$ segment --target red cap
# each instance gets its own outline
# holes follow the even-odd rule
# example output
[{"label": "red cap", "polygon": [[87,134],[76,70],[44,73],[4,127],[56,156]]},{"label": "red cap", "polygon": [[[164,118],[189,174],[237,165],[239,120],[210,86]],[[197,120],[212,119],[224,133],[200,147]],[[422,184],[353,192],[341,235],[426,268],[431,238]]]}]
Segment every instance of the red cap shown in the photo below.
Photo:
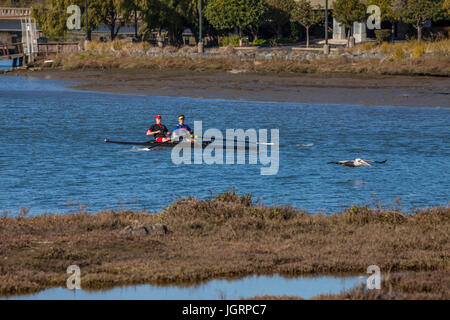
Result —
[{"label": "red cap", "polygon": [[161,115],[156,115],[155,119],[159,119],[157,118],[161,119],[162,118]]}]

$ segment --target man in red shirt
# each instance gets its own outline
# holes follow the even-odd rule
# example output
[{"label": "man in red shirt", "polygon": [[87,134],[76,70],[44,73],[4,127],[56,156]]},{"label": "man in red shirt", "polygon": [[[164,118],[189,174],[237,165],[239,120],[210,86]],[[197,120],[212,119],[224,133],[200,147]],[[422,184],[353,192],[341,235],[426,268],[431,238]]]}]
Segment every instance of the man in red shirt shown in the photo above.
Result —
[{"label": "man in red shirt", "polygon": [[156,123],[151,126],[147,132],[147,136],[154,135],[157,142],[165,142],[170,140],[170,136],[169,138],[170,133],[166,127],[167,126],[162,125],[161,122],[162,117],[158,114],[155,118]]}]

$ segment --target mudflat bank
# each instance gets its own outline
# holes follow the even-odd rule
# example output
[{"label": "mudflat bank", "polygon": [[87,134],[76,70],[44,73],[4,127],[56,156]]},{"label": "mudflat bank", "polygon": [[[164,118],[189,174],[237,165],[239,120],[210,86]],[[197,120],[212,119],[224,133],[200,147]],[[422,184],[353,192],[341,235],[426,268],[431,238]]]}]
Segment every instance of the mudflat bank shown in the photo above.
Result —
[{"label": "mudflat bank", "polygon": [[143,69],[116,69],[102,70],[92,69],[76,70],[44,69],[40,71],[19,70],[7,74],[35,78],[53,79],[70,81],[73,88],[85,90],[136,95],[186,97],[259,101],[287,102],[317,104],[346,104],[376,106],[438,107],[449,108],[450,84],[450,79],[446,77],[396,76],[382,76],[359,74],[290,74],[286,73],[278,74],[262,74],[237,71],[193,71],[178,69],[147,70]]},{"label": "mudflat bank", "polygon": [[[30,217],[0,217],[0,296],[29,293],[52,287],[64,286],[67,279],[66,268],[71,265],[80,266],[83,289],[103,289],[124,285],[193,283],[214,278],[237,277],[253,274],[308,275],[325,275],[364,274],[369,265],[377,264],[383,274],[402,272],[427,272],[432,274],[432,283],[438,283],[440,278],[435,273],[448,274],[450,246],[448,240],[450,229],[450,208],[430,208],[407,213],[392,209],[372,209],[356,206],[334,215],[311,214],[288,206],[268,207],[253,203],[249,195],[242,196],[229,191],[203,202],[192,198],[183,198],[157,213],[121,211],[111,211],[93,214],[84,213]],[[442,294],[442,285],[433,285],[429,291],[436,297],[448,296],[448,287]]]}]

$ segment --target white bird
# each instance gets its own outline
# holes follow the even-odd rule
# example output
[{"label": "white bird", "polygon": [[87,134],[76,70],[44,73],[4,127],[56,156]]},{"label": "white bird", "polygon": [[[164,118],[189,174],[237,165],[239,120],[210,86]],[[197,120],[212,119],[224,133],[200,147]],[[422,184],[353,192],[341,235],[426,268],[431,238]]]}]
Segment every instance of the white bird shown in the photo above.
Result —
[{"label": "white bird", "polygon": [[355,167],[366,166],[370,167],[371,165],[367,162],[382,164],[386,162],[388,160],[381,161],[365,160],[358,158],[354,160],[349,160],[339,161],[327,162],[330,164],[337,164],[342,166],[351,167]]}]

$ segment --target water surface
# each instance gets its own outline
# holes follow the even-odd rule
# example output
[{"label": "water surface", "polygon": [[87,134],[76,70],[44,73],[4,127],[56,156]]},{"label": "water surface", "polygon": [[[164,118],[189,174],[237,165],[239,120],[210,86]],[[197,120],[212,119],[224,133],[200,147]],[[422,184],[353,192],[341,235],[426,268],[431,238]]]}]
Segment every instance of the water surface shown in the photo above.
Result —
[{"label": "water surface", "polygon": [[39,300],[52,300],[56,299],[63,300],[100,300],[104,299],[157,300],[180,300],[237,299],[268,295],[301,297],[306,299],[323,294],[336,294],[354,287],[366,281],[365,277],[336,277],[326,276],[310,278],[305,277],[295,278],[286,278],[275,275],[273,276],[253,276],[235,280],[212,280],[206,283],[200,285],[180,287],[181,286],[159,286],[145,285],[124,287],[103,291],[69,290],[65,288],[57,288],[45,290],[33,295],[27,295],[9,298],[10,299]]},{"label": "water surface", "polygon": [[[289,204],[312,211],[332,212],[356,204],[372,204],[397,205],[395,201],[399,198],[403,208],[448,205],[450,148],[449,109],[343,105],[315,105],[288,103],[212,100],[177,97],[155,97],[108,94],[66,89],[60,81],[0,76],[0,210],[10,211],[14,216],[23,207],[29,207],[32,215],[53,212],[59,213],[76,211],[81,203],[90,212],[119,207],[156,211],[169,204],[179,196],[193,195],[202,199],[234,187],[241,193],[250,193],[257,199],[264,199],[265,204]],[[217,128],[224,132],[228,128],[280,129],[280,169],[276,176],[260,176],[261,165],[176,165],[171,162],[171,150],[155,149],[148,152],[127,152],[131,147],[103,143],[104,138],[129,141],[147,141],[145,134],[156,114],[161,114],[166,125],[171,129],[176,123],[176,116],[183,113],[189,125],[195,120],[202,120],[204,129]],[[330,161],[358,158],[388,160],[387,164],[370,167],[347,168],[326,164]]]},{"label": "water surface", "polygon": [[4,70],[12,68],[12,60],[6,59],[8,60],[0,60],[0,71],[3,70]]}]

